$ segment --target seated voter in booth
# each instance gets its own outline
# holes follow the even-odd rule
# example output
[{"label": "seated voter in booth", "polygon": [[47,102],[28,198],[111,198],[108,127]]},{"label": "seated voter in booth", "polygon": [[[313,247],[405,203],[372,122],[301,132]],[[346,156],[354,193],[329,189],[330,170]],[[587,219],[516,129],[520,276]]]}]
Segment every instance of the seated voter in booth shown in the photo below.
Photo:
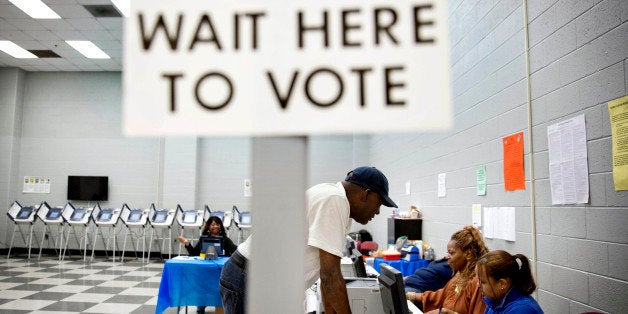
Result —
[{"label": "seated voter in booth", "polygon": [[[222,249],[224,250],[224,255],[222,252],[218,252],[219,255],[231,256],[231,254],[235,251],[237,247],[229,237],[227,237],[225,229],[221,219],[216,216],[211,216],[206,222],[202,232],[202,236],[207,236],[222,237],[223,239]],[[192,256],[197,256],[200,254],[202,244],[199,240],[196,245],[192,246],[189,241],[189,240],[182,236],[178,236],[178,240],[183,243],[188,252]]]}]

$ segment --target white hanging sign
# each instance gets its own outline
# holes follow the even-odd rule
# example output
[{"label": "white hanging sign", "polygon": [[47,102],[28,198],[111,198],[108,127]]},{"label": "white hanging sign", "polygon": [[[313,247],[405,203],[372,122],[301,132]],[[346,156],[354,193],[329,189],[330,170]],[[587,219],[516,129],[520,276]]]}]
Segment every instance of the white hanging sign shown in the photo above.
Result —
[{"label": "white hanging sign", "polygon": [[451,124],[449,42],[446,1],[331,1],[259,1],[255,0],[219,1],[132,0],[130,17],[125,21],[124,39],[123,92],[123,128],[127,135],[290,135],[344,133],[373,133],[447,129]]}]

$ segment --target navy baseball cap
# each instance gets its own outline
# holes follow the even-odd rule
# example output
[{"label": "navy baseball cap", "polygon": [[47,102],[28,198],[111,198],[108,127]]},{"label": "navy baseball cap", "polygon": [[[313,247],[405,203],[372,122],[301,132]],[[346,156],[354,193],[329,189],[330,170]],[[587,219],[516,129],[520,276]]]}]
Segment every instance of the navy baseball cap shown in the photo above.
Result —
[{"label": "navy baseball cap", "polygon": [[388,181],[383,173],[374,167],[358,167],[348,173],[344,181],[350,182],[379,194],[382,199],[384,205],[388,207],[398,207],[391,199],[388,195],[389,189]]}]

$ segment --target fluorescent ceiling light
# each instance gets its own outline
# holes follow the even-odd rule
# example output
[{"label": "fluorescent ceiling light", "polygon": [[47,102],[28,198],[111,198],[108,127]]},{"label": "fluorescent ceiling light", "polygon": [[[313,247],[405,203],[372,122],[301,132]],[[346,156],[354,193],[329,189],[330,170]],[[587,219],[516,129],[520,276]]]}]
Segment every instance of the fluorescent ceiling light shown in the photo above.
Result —
[{"label": "fluorescent ceiling light", "polygon": [[88,58],[97,59],[110,59],[110,56],[108,55],[94,44],[93,42],[89,41],[65,41],[76,50]]},{"label": "fluorescent ceiling light", "polygon": [[120,12],[121,13],[126,17],[129,17],[130,13],[130,0],[111,0],[112,2]]},{"label": "fluorescent ceiling light", "polygon": [[40,0],[8,0],[12,3],[27,14],[33,18],[38,19],[60,19],[61,17],[45,4]]},{"label": "fluorescent ceiling light", "polygon": [[2,51],[16,58],[38,58],[35,55],[19,46],[11,41],[4,40],[0,40],[0,51]]}]

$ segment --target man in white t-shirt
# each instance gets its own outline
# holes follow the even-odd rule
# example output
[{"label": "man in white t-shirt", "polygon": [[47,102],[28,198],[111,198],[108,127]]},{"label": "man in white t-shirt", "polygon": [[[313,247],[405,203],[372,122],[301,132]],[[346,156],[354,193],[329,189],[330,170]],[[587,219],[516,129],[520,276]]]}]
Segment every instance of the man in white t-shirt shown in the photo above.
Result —
[{"label": "man in white t-shirt", "polygon": [[[345,284],[340,267],[340,261],[345,240],[351,224],[352,219],[364,225],[378,214],[382,204],[388,207],[398,207],[388,196],[388,181],[384,174],[374,167],[358,167],[348,173],[344,181],[336,183],[327,183],[319,184],[308,189],[306,193],[307,203],[307,215],[309,224],[305,257],[305,286],[310,287],[320,276],[321,280],[321,289],[326,313],[351,313]],[[233,313],[237,314],[244,313],[246,308],[245,304],[246,262],[250,252],[250,238],[242,243],[223,267],[220,280],[220,291],[225,313],[229,314]]]}]

